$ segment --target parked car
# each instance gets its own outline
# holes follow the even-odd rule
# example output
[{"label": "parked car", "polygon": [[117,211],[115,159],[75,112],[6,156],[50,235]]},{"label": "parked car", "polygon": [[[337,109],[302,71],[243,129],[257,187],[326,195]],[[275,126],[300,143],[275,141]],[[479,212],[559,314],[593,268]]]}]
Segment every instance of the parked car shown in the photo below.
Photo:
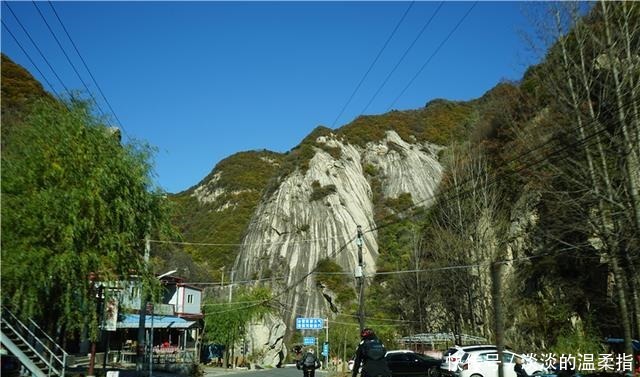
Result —
[{"label": "parked car", "polygon": [[393,377],[404,377],[419,376],[434,377],[439,374],[439,368],[442,361],[443,360],[406,350],[400,350],[396,351],[391,351],[387,352],[386,357],[388,365]]},{"label": "parked car", "polygon": [[[385,355],[385,357],[389,356],[391,354],[407,352],[414,352],[410,350],[393,350],[391,351],[387,351]],[[349,371],[352,371],[354,366],[355,358],[356,354],[355,356],[354,354],[348,362],[348,367]]]},{"label": "parked car", "polygon": [[494,345],[481,345],[459,346],[456,345],[444,352],[443,356],[443,360],[440,366],[440,370],[441,374],[448,375],[453,375],[457,370],[458,365],[465,352],[478,351],[497,351],[497,347]]},{"label": "parked car", "polygon": [[533,358],[507,351],[502,352],[502,358],[499,362],[497,350],[485,350],[479,351],[475,351],[465,352],[459,364],[456,373],[457,377],[498,377],[498,368],[499,364],[503,364],[504,377],[517,377],[514,368],[517,358],[523,358],[523,367],[528,375],[541,375],[548,370],[543,363],[537,361]]}]

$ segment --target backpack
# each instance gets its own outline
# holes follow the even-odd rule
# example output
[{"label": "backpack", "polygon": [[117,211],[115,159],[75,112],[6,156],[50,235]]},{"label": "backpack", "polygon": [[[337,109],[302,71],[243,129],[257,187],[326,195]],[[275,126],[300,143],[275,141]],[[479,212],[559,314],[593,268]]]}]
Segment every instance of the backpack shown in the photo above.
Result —
[{"label": "backpack", "polygon": [[304,356],[304,358],[302,364],[303,366],[307,368],[311,368],[315,367],[316,363],[316,358],[314,354],[308,353]]},{"label": "backpack", "polygon": [[383,344],[377,339],[374,339],[369,342],[367,341],[365,354],[369,359],[374,360],[379,360],[384,358],[386,354],[386,350]]}]

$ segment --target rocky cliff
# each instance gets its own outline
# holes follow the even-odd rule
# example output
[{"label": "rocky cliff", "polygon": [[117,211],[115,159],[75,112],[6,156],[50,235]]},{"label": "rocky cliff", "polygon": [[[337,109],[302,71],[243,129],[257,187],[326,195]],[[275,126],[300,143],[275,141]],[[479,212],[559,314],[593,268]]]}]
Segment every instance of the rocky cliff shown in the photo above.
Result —
[{"label": "rocky cliff", "polygon": [[442,167],[438,160],[440,146],[426,142],[402,140],[395,131],[389,130],[380,142],[369,142],[363,147],[351,144],[333,133],[316,138],[315,153],[309,162],[307,170],[297,169],[282,180],[274,192],[262,200],[251,220],[235,263],[236,278],[242,280],[270,277],[281,279],[280,289],[287,287],[280,299],[286,308],[285,323],[293,330],[296,316],[315,316],[324,317],[328,314],[327,303],[311,274],[321,259],[332,259],[347,272],[353,272],[357,263],[357,246],[352,242],[359,224],[365,229],[363,252],[365,274],[375,273],[378,245],[375,231],[366,231],[375,228],[373,193],[365,169],[375,168],[385,198],[394,198],[409,192],[414,203],[428,206],[442,176]]}]

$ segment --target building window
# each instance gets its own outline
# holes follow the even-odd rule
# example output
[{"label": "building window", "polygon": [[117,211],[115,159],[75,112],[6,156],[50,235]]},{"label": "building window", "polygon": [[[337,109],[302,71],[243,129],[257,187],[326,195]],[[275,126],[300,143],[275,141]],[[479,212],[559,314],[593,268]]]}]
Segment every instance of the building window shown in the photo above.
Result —
[{"label": "building window", "polygon": [[187,294],[187,302],[188,304],[192,304],[193,302],[193,294],[189,294],[188,296]]}]

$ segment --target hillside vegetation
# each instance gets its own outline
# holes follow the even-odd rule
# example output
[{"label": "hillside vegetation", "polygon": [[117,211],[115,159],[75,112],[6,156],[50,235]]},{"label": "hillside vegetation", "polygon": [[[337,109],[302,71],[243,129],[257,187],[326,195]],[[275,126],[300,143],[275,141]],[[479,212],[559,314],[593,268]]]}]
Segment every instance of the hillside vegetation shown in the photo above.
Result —
[{"label": "hillside vegetation", "polygon": [[[261,198],[264,189],[283,159],[281,154],[264,150],[237,153],[223,160],[197,185],[181,193],[169,197],[175,205],[174,224],[179,228],[184,240],[200,243],[214,243],[223,245],[175,245],[171,247],[159,245],[161,252],[169,257],[168,251],[179,248],[189,253],[199,265],[197,276],[205,279],[220,278],[222,267],[226,266],[228,274],[235,259],[242,237]],[[211,193],[219,189],[220,194],[212,201],[204,201],[197,198],[207,192]],[[201,193],[195,192],[198,187],[207,188]]]}]

